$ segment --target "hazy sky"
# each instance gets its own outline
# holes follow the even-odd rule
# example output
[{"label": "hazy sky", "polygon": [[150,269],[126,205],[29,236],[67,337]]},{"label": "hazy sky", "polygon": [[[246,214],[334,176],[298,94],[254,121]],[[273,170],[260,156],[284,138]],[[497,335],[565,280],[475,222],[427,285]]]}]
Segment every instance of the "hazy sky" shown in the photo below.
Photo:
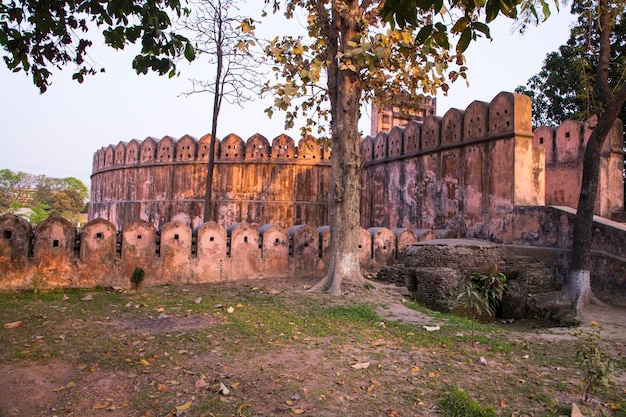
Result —
[{"label": "hazy sky", "polygon": [[[205,94],[186,97],[180,94],[191,88],[189,72],[197,69],[182,68],[181,77],[170,79],[153,75],[137,76],[131,68],[132,53],[97,48],[92,55],[99,64],[106,67],[106,73],[87,79],[82,85],[71,80],[71,69],[55,74],[52,86],[42,96],[24,73],[11,73],[0,62],[0,84],[3,90],[0,105],[0,123],[2,127],[0,142],[0,167],[57,177],[75,176],[89,185],[93,154],[101,147],[150,136],[160,138],[166,135],[179,138],[186,134],[199,138],[210,132],[211,95]],[[442,115],[450,108],[464,109],[474,100],[489,101],[501,91],[512,91],[539,71],[546,54],[555,50],[568,39],[570,26],[574,19],[565,6],[561,12],[552,16],[540,26],[531,28],[523,35],[511,32],[511,20],[497,20],[492,26],[492,42],[483,39],[471,45],[467,55],[470,85],[467,89],[463,81],[453,84],[448,96],[438,96],[438,114]],[[232,132],[246,139],[257,132],[271,140],[283,132],[283,114],[277,113],[269,120],[263,111],[269,101],[257,101],[247,104],[245,109],[225,105],[222,110],[218,134],[219,139]],[[361,124],[364,134],[369,134],[369,115],[365,115]],[[294,130],[288,132],[297,142],[299,133]]]}]

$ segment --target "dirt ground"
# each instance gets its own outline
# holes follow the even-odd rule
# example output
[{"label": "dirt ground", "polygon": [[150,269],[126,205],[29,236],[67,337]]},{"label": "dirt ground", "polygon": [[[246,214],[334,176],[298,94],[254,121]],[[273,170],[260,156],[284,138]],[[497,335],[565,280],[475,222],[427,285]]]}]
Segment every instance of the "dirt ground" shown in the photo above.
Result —
[{"label": "dirt ground", "polygon": [[[359,341],[343,346],[332,345],[336,361],[328,360],[326,345],[334,342],[330,339],[319,338],[293,345],[276,340],[264,340],[259,336],[259,344],[271,344],[270,349],[252,354],[242,349],[233,363],[222,349],[227,343],[214,336],[206,349],[180,348],[177,352],[181,366],[157,365],[164,357],[159,358],[145,371],[116,370],[93,363],[78,364],[62,355],[43,361],[19,360],[0,364],[0,417],[77,416],[171,416],[176,415],[199,416],[223,415],[209,411],[195,411],[186,405],[199,403],[206,383],[215,393],[224,385],[231,395],[215,395],[211,401],[238,401],[241,405],[236,415],[255,416],[291,415],[302,414],[312,416],[370,415],[375,416],[436,415],[434,401],[429,400],[429,388],[421,388],[420,372],[407,379],[415,388],[415,394],[394,393],[393,378],[404,367],[432,369],[427,376],[443,371],[451,364],[438,362],[437,353],[417,347],[409,351],[400,351],[390,342],[373,340],[361,345]],[[172,334],[173,339],[193,330],[217,325],[216,316],[177,316],[159,321],[153,317],[121,322],[111,319],[96,323],[96,332],[138,333],[145,336],[155,332]],[[404,303],[406,296],[402,291],[382,290],[369,295],[383,321],[381,326],[394,321],[413,324],[418,328],[446,323],[407,307]],[[584,317],[583,329],[593,321],[603,326],[603,336],[626,349],[626,308],[613,306],[590,306]],[[574,329],[545,328],[528,321],[501,325],[513,329],[512,338],[548,341],[573,337]],[[308,282],[291,281],[266,282],[264,291],[284,297],[303,296]],[[467,385],[480,384],[483,374],[461,371],[450,381]],[[342,368],[346,364],[366,364],[379,369],[362,378],[352,370]],[[159,393],[175,393],[179,410],[159,403]],[[376,398],[376,409],[368,409],[366,403],[358,398],[361,392]],[[510,408],[503,408],[498,415],[522,415]],[[143,346],[144,340],[128,340],[128,345]],[[347,293],[345,298],[364,297],[360,292]],[[617,386],[626,386],[621,374]],[[386,396],[394,402],[384,405]]]}]

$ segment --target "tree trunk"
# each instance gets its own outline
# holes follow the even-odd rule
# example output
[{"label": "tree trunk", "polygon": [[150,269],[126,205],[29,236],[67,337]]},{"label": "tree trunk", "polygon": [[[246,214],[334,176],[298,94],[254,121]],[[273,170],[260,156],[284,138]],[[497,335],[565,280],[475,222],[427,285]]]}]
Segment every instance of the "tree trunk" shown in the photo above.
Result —
[{"label": "tree trunk", "polygon": [[626,87],[622,86],[616,93],[609,85],[609,66],[611,62],[611,32],[615,17],[615,10],[609,4],[609,0],[600,0],[598,7],[598,18],[599,44],[598,66],[595,77],[595,88],[597,92],[599,101],[603,106],[598,115],[598,121],[588,141],[585,151],[583,166],[583,175],[577,213],[574,226],[572,253],[568,286],[568,291],[572,304],[577,314],[592,301],[597,301],[592,292],[590,283],[591,251],[593,228],[593,215],[598,187],[601,150],[604,143],[616,120],[620,109],[626,100]]},{"label": "tree trunk", "polygon": [[591,246],[592,242],[594,209],[598,189],[601,149],[616,119],[620,107],[611,102],[602,112],[586,146],[583,164],[583,175],[576,217],[574,225],[573,242],[568,287],[569,295],[574,309],[578,315],[581,309],[593,301],[597,301],[591,290],[590,278],[591,260]]},{"label": "tree trunk", "polygon": [[208,155],[207,171],[205,195],[203,219],[206,222],[216,220],[213,211],[212,188],[215,153],[215,143],[216,139],[219,113],[221,106],[223,82],[222,76],[223,68],[223,41],[222,37],[223,33],[222,26],[221,2],[218,2],[218,11],[216,15],[217,20],[215,24],[217,28],[216,47],[216,68],[213,107],[210,142],[209,146]]},{"label": "tree trunk", "polygon": [[[331,165],[330,237],[329,257],[324,278],[313,289],[327,288],[331,295],[340,295],[343,282],[362,284],[364,279],[360,269],[359,255],[361,186],[360,181],[361,160],[360,151],[361,136],[358,127],[360,115],[360,101],[362,93],[361,81],[357,73],[346,68],[340,68],[335,45],[344,53],[351,48],[348,43],[354,40],[356,23],[354,16],[359,15],[353,11],[358,10],[358,1],[351,0],[346,2],[350,10],[339,11],[333,5],[332,20],[336,29],[334,42],[329,44],[328,86],[332,112],[331,131],[332,160]],[[328,38],[333,39],[332,32]]]}]

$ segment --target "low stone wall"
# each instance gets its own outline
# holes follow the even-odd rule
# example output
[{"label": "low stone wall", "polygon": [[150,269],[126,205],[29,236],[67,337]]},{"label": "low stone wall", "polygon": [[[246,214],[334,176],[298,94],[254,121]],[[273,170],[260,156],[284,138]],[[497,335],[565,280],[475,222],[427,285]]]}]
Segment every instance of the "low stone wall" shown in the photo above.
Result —
[{"label": "low stone wall", "polygon": [[443,312],[462,311],[464,307],[456,300],[457,288],[464,275],[474,272],[485,273],[494,265],[507,277],[507,290],[498,314],[502,318],[518,318],[527,316],[527,300],[531,295],[556,291],[555,270],[531,257],[521,255],[510,249],[486,241],[469,239],[443,239],[418,243],[406,248],[400,255],[396,264],[381,270],[379,277],[384,280],[405,284],[418,302],[434,310]]},{"label": "low stone wall", "polygon": [[[128,287],[130,277],[136,266],[146,270],[144,285],[203,283],[256,278],[283,277],[322,276],[327,258],[330,233],[328,225],[316,229],[306,225],[297,225],[287,229],[277,225],[265,225],[257,229],[246,223],[235,224],[227,229],[214,222],[205,223],[193,229],[179,221],[169,222],[158,230],[146,221],[136,220],[118,232],[113,224],[103,219],[96,219],[88,223],[78,232],[70,222],[58,217],[52,217],[40,224],[33,231],[27,220],[9,214],[0,216],[0,290],[32,289],[35,285],[41,288],[113,286]],[[364,272],[374,272],[384,265],[392,264],[400,250],[420,240],[436,238],[435,230],[422,230],[374,228],[367,230],[361,228],[360,261]]]}]

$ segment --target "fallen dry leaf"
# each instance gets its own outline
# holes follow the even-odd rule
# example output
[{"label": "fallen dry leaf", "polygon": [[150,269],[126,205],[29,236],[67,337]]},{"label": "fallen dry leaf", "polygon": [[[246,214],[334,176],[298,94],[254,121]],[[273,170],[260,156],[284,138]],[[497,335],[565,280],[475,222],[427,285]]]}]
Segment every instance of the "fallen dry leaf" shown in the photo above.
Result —
[{"label": "fallen dry leaf", "polygon": [[24,323],[21,321],[15,321],[17,322],[6,323],[3,325],[4,329],[13,329],[18,327],[22,325]]},{"label": "fallen dry leaf", "polygon": [[103,404],[96,402],[92,407],[93,410],[98,410],[107,409],[110,405],[110,403],[103,403]]},{"label": "fallen dry leaf", "polygon": [[147,360],[143,359],[141,359],[140,362],[141,365],[144,366],[149,366],[150,364]]},{"label": "fallen dry leaf", "polygon": [[83,301],[91,301],[93,300],[93,296],[92,294],[88,294],[82,298],[80,299]]},{"label": "fallen dry leaf", "polygon": [[303,409],[293,407],[290,409],[293,414],[297,414],[297,415],[305,413],[305,410]]},{"label": "fallen dry leaf", "polygon": [[230,391],[221,381],[220,383],[220,387],[218,391],[219,392],[224,395],[228,395],[230,392]]},{"label": "fallen dry leaf", "polygon": [[198,379],[195,383],[195,388],[200,389],[205,388],[208,386],[207,382],[203,379]]},{"label": "fallen dry leaf", "polygon": [[192,404],[192,401],[189,401],[179,406],[177,406],[175,407],[177,411],[185,411],[189,410]]},{"label": "fallen dry leaf", "polygon": [[356,363],[350,366],[353,368],[356,369],[366,369],[370,366],[370,362],[362,362],[360,363]]}]

